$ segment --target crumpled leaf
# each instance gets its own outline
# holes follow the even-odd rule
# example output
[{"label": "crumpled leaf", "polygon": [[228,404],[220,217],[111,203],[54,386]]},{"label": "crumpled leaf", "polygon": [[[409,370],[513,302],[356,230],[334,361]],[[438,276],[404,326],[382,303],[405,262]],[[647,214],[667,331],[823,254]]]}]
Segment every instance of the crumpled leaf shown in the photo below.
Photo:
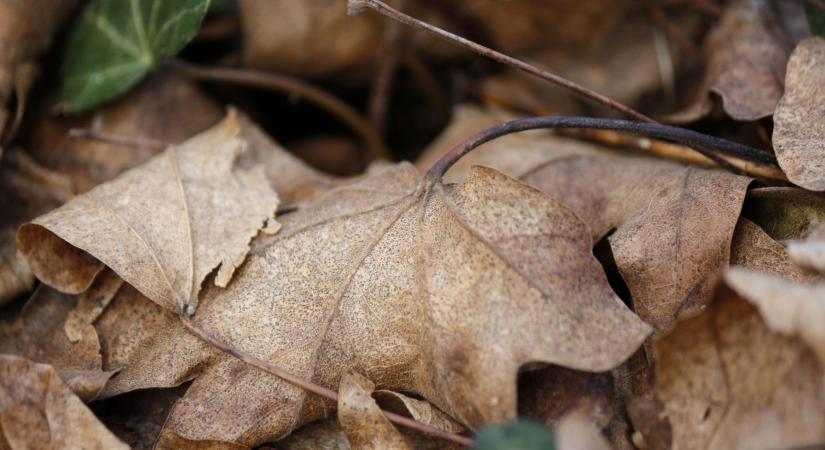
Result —
[{"label": "crumpled leaf", "polygon": [[143,78],[149,71],[180,51],[196,34],[209,6],[209,0],[179,0],[172,2],[160,0],[90,0],[68,38],[68,45],[64,59],[61,99],[68,111],[81,112],[92,108],[124,92]]},{"label": "crumpled leaf", "polygon": [[[479,163],[498,168],[553,196],[576,213],[590,228],[594,243],[607,235],[619,271],[631,292],[635,310],[641,318],[661,331],[667,329],[677,316],[695,309],[709,300],[714,274],[728,264],[731,239],[750,179],[721,171],[706,170],[643,158],[615,158],[591,144],[566,144],[554,150],[553,144],[572,141],[541,134],[522,133],[521,143],[512,136],[492,142],[486,152],[484,147],[469,155],[451,170],[451,175],[459,180],[467,164]],[[452,140],[462,133],[451,129],[463,130],[464,122],[472,115],[459,117],[433,146],[439,148],[449,148],[461,139]]]},{"label": "crumpled leaf", "polygon": [[793,52],[787,66],[787,76],[785,80],[785,92],[774,113],[774,122],[773,143],[779,164],[791,182],[808,189],[818,191],[825,191],[825,132],[825,46],[825,39],[817,36],[802,41]]},{"label": "crumpled leaf", "polygon": [[82,293],[91,283],[104,264],[155,302],[176,311],[185,303],[193,313],[202,279],[219,267],[214,283],[224,287],[247,255],[249,242],[259,231],[270,232],[277,230],[274,215],[279,199],[265,178],[263,166],[256,164],[241,165],[246,143],[239,137],[240,125],[235,115],[231,114],[222,123],[178,146],[171,147],[145,164],[125,173],[112,182],[103,184],[76,198],[60,208],[21,227],[18,236],[18,243],[32,270],[42,281],[64,292]]},{"label": "crumpled leaf", "polygon": [[34,277],[24,257],[19,253],[16,238],[17,228],[23,223],[63,203],[72,196],[70,180],[64,176],[40,166],[21,150],[12,150],[3,155],[0,165],[0,224],[0,307],[34,287]]},{"label": "crumpled leaf", "polygon": [[735,0],[729,4],[717,25],[709,34],[704,46],[707,62],[704,84],[697,99],[684,110],[673,115],[670,119],[681,122],[694,121],[706,115],[713,108],[709,92],[721,95],[723,109],[731,118],[743,121],[751,121],[772,115],[783,92],[785,68],[790,49],[786,48],[790,41],[777,18],[770,2],[763,0]]},{"label": "crumpled leaf", "polygon": [[10,117],[6,107],[14,94],[18,94],[18,121],[25,103],[25,94],[31,84],[35,72],[31,66],[37,57],[49,47],[53,36],[57,33],[63,22],[81,2],[80,0],[28,0],[24,1],[6,0],[0,3],[0,136],[7,135],[5,128]]},{"label": "crumpled leaf", "polygon": [[[515,417],[515,373],[526,361],[545,361],[582,370],[601,371],[613,368],[637,348],[650,331],[613,294],[597,261],[592,256],[588,230],[572,213],[551,198],[489,169],[477,168],[461,185],[423,187],[414,168],[404,164],[380,169],[355,184],[334,188],[310,205],[283,217],[284,228],[279,234],[259,240],[252,254],[227,288],[204,290],[195,323],[244,350],[322,385],[337,386],[342,371],[355,366],[383,389],[417,392],[444,411],[470,425]],[[138,301],[121,302],[116,298],[98,322],[105,352],[118,352],[117,344],[136,351],[104,395],[196,378],[184,397],[174,407],[165,428],[165,434],[193,441],[218,440],[253,445],[282,436],[294,428],[323,416],[335,406],[226,355],[221,355],[184,330],[167,311],[164,319],[117,310],[136,307]],[[148,335],[148,341],[137,336],[123,336],[132,329]]]},{"label": "crumpled leaf", "polygon": [[23,358],[10,355],[0,355],[0,443],[6,448],[56,448],[113,449],[128,449],[128,446],[120,441],[100,423],[93,413],[69,390],[51,366],[34,363]]},{"label": "crumpled leaf", "polygon": [[26,135],[26,146],[38,162],[71,178],[75,194],[84,193],[99,184],[112,179],[126,170],[144,163],[164,149],[151,146],[130,146],[88,139],[76,139],[69,137],[69,130],[75,128],[133,138],[153,139],[157,141],[178,144],[217,123],[225,116],[225,109],[217,102],[200,91],[194,83],[183,78],[161,72],[142,83],[132,92],[115,102],[80,116],[56,116],[44,106],[41,113],[36,115],[30,130]]},{"label": "crumpled leaf", "polygon": [[35,362],[52,365],[70,389],[84,401],[91,401],[100,395],[109,379],[117,370],[104,370],[99,337],[93,323],[95,317],[81,314],[88,309],[83,306],[97,299],[104,300],[114,295],[122,281],[108,271],[93,287],[81,296],[75,297],[60,293],[45,286],[39,287],[16,317],[6,315],[0,323],[0,353],[19,355]]},{"label": "crumpled leaf", "polygon": [[371,395],[374,390],[374,384],[358,373],[350,371],[342,376],[339,389],[338,412],[338,418],[342,428],[353,450],[385,449],[392,450],[412,450],[412,446],[383,414]]},{"label": "crumpled leaf", "polygon": [[[667,336],[657,343],[657,391],[665,406],[665,413],[673,429],[673,449],[698,448],[788,448],[819,444],[825,439],[825,392],[821,362],[810,349],[798,339],[785,336],[775,330],[777,322],[782,323],[785,318],[765,315],[776,312],[757,307],[727,289],[720,292],[714,302],[699,316],[682,322]],[[740,278],[744,272],[732,270],[726,280],[735,280],[738,287],[755,281],[754,277]],[[817,302],[824,298],[820,292],[818,297],[808,297],[807,302]],[[780,298],[773,297],[772,303],[780,310]]]}]

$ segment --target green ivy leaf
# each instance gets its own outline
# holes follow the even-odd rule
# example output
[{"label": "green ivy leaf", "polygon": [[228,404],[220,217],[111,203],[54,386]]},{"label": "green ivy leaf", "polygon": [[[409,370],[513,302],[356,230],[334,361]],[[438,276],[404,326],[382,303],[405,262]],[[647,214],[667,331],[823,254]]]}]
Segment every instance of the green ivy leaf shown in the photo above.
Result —
[{"label": "green ivy leaf", "polygon": [[512,424],[493,426],[482,429],[477,436],[474,450],[555,450],[555,440],[553,432],[546,427],[536,422],[528,420],[521,420]]},{"label": "green ivy leaf", "polygon": [[825,37],[825,11],[812,5],[808,4],[806,6],[806,10],[809,23],[812,34]]},{"label": "green ivy leaf", "polygon": [[91,0],[72,30],[64,60],[61,101],[68,112],[81,112],[92,108],[125,92],[166,59],[175,55],[195,36],[209,7],[210,0]]}]

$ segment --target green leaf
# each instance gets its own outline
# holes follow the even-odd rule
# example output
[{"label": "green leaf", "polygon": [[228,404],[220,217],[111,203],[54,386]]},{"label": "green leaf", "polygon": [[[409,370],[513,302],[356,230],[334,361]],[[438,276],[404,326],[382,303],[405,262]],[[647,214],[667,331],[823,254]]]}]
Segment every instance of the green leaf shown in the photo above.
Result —
[{"label": "green leaf", "polygon": [[546,427],[536,422],[528,420],[521,420],[512,424],[487,427],[480,431],[476,438],[475,450],[555,450],[555,440],[553,432]]},{"label": "green leaf", "polygon": [[821,9],[810,4],[806,4],[806,10],[809,23],[812,34],[825,37],[825,12]]},{"label": "green leaf", "polygon": [[125,92],[166,59],[175,55],[195,36],[209,7],[210,0],[91,0],[72,30],[64,60],[61,100],[68,112],[81,112],[92,108]]}]

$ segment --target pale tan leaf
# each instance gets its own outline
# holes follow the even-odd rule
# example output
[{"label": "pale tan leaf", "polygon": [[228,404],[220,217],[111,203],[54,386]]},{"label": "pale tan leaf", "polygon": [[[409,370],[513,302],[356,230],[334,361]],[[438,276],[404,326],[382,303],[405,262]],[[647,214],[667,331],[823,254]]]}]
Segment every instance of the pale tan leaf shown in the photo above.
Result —
[{"label": "pale tan leaf", "polygon": [[818,272],[822,275],[825,275],[825,225],[821,225],[820,227],[812,231],[806,239],[798,241],[792,241],[788,243],[788,249],[791,259],[797,264],[801,266]]},{"label": "pale tan leaf", "polygon": [[377,450],[381,449],[396,450],[412,450],[411,444],[395,428],[383,414],[371,395],[374,389],[374,384],[356,372],[350,371],[342,375],[339,389],[338,412],[338,420],[353,450]]},{"label": "pale tan leaf", "polygon": [[801,42],[794,51],[788,63],[785,81],[785,92],[774,113],[774,122],[773,143],[779,163],[791,182],[811,190],[825,191],[825,121],[825,44],[825,39],[818,37],[812,37]]},{"label": "pale tan leaf", "polygon": [[32,269],[41,280],[62,291],[76,293],[84,291],[104,264],[151,299],[171,310],[177,310],[186,303],[193,312],[202,280],[213,270],[218,269],[214,283],[224,287],[248,253],[249,241],[261,230],[271,232],[277,230],[274,214],[279,200],[265,177],[263,166],[239,167],[235,162],[247,147],[240,137],[240,125],[236,116],[231,113],[222,123],[178,146],[171,147],[145,164],[123,174],[115,180],[101,185],[20,229],[18,242]]},{"label": "pale tan leaf", "polygon": [[8,355],[0,355],[0,442],[13,449],[53,449],[77,448],[88,449],[128,449],[128,446],[120,441],[100,423],[93,413],[66,386],[51,366],[35,363],[20,357]]},{"label": "pale tan leaf", "polygon": [[556,438],[556,445],[559,450],[609,450],[611,446],[591,421],[590,416],[585,410],[577,409],[564,416],[555,428]]}]

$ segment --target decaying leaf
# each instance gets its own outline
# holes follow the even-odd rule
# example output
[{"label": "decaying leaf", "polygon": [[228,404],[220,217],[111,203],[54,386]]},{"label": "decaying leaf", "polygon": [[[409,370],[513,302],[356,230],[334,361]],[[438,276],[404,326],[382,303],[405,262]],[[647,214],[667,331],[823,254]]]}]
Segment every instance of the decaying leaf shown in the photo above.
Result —
[{"label": "decaying leaf", "polygon": [[32,288],[34,284],[34,276],[25,259],[19,252],[15,237],[18,227],[23,223],[67,201],[72,195],[70,180],[64,176],[40,166],[21,150],[14,150],[4,154],[0,166],[0,241],[0,307]]},{"label": "decaying leaf", "polygon": [[[657,392],[665,406],[664,413],[673,428],[673,449],[699,448],[718,449],[739,448],[787,448],[818,444],[825,440],[825,389],[821,362],[810,348],[798,339],[785,336],[773,329],[787,317],[766,316],[773,312],[763,306],[759,309],[728,289],[722,289],[713,303],[699,316],[683,321],[667,336],[657,343]],[[741,272],[732,271],[727,280],[750,283],[754,278],[741,279]],[[823,299],[821,292],[817,298],[807,298],[808,304]],[[778,298],[773,297],[774,306],[779,306]]]},{"label": "decaying leaf", "polygon": [[22,113],[27,87],[31,85],[31,77],[35,74],[31,66],[37,57],[47,49],[62,23],[81,2],[80,0],[29,0],[25,1],[5,0],[0,3],[0,136],[7,134],[4,128],[10,116],[6,108],[14,93],[23,94],[18,100],[18,116]]},{"label": "decaying leaf", "polygon": [[772,115],[783,92],[783,82],[789,51],[790,40],[782,29],[770,2],[763,0],[736,0],[730,3],[719,22],[707,38],[704,49],[707,61],[704,86],[697,100],[685,110],[675,115],[672,119],[685,122],[696,120],[711,111],[713,105],[708,93],[712,92],[721,96],[724,111],[736,120],[751,121]]},{"label": "decaying leaf", "polygon": [[62,207],[23,226],[18,234],[18,243],[34,273],[44,282],[64,292],[73,293],[83,292],[105,264],[151,299],[173,311],[186,304],[193,312],[202,280],[215,269],[219,268],[213,283],[224,287],[248,253],[249,241],[262,229],[267,233],[278,229],[273,217],[279,201],[265,176],[263,167],[243,158],[245,143],[240,137],[240,125],[236,116],[231,113],[222,123],[178,146],[173,146],[143,165],[129,171],[111,182],[103,184],[74,199]]},{"label": "decaying leaf", "polygon": [[132,0],[128,2],[117,0],[90,0],[71,32],[64,61],[61,99],[66,109],[72,112],[82,112],[92,108],[121,94],[139,81],[151,70],[180,51],[196,34],[209,6],[210,0],[178,0],[172,3],[159,0]]},{"label": "decaying leaf", "polygon": [[775,111],[773,141],[779,164],[792,182],[810,190],[825,191],[825,87],[825,73],[822,68],[825,64],[825,39],[817,36],[801,42],[794,51],[788,63],[785,92]]},{"label": "decaying leaf", "polygon": [[[226,289],[206,288],[195,322],[243,350],[322,385],[337,386],[343,371],[355,366],[383,389],[417,392],[450,415],[471,426],[515,417],[515,373],[526,361],[545,361],[582,370],[603,371],[616,366],[638,347],[649,331],[613,294],[594,256],[588,230],[572,213],[551,198],[494,171],[478,168],[459,186],[421,186],[416,170],[405,164],[381,169],[355,184],[333,188],[309,206],[283,217],[284,228],[276,235],[259,240],[249,258]],[[98,322],[105,353],[131,352],[131,359],[103,395],[196,378],[184,397],[173,407],[164,434],[192,441],[220,441],[254,445],[282,436],[296,427],[324,416],[333,405],[211,348],[185,331],[170,313],[157,309],[154,316],[127,311],[141,303],[116,298]]]},{"label": "decaying leaf", "polygon": [[[728,264],[731,239],[750,179],[725,172],[699,169],[667,162],[638,158],[617,158],[595,146],[538,132],[497,140],[464,158],[450,171],[453,177],[460,178],[468,163],[485,164],[500,169],[553,196],[576,213],[589,226],[594,243],[607,235],[619,271],[631,292],[635,309],[641,318],[660,330],[665,330],[679,314],[695,309],[709,299],[714,274]],[[459,141],[468,120],[475,125],[481,111],[460,116],[434,146],[439,154]],[[428,150],[424,158],[433,158]]]},{"label": "decaying leaf", "polygon": [[351,371],[346,373],[342,376],[339,390],[338,413],[339,422],[353,450],[377,450],[381,449],[394,450],[411,450],[412,446],[383,414],[380,408],[371,395],[374,390],[374,384],[360,374]]},{"label": "decaying leaf", "polygon": [[67,387],[50,366],[43,364],[37,364],[20,357],[8,355],[0,355],[0,444],[5,448],[72,448],[95,449],[128,449],[128,446],[120,441],[102,425],[90,410]]},{"label": "decaying leaf", "polygon": [[103,182],[110,180],[124,171],[147,161],[164,149],[153,146],[131,146],[88,139],[72,139],[68,135],[71,128],[88,129],[92,132],[178,144],[217,123],[225,114],[225,109],[198,89],[193,83],[176,76],[161,73],[149,78],[126,96],[111,104],[81,116],[55,116],[46,108],[34,118],[34,122],[26,135],[26,145],[35,159],[42,164],[70,177],[75,193],[83,193]]}]

